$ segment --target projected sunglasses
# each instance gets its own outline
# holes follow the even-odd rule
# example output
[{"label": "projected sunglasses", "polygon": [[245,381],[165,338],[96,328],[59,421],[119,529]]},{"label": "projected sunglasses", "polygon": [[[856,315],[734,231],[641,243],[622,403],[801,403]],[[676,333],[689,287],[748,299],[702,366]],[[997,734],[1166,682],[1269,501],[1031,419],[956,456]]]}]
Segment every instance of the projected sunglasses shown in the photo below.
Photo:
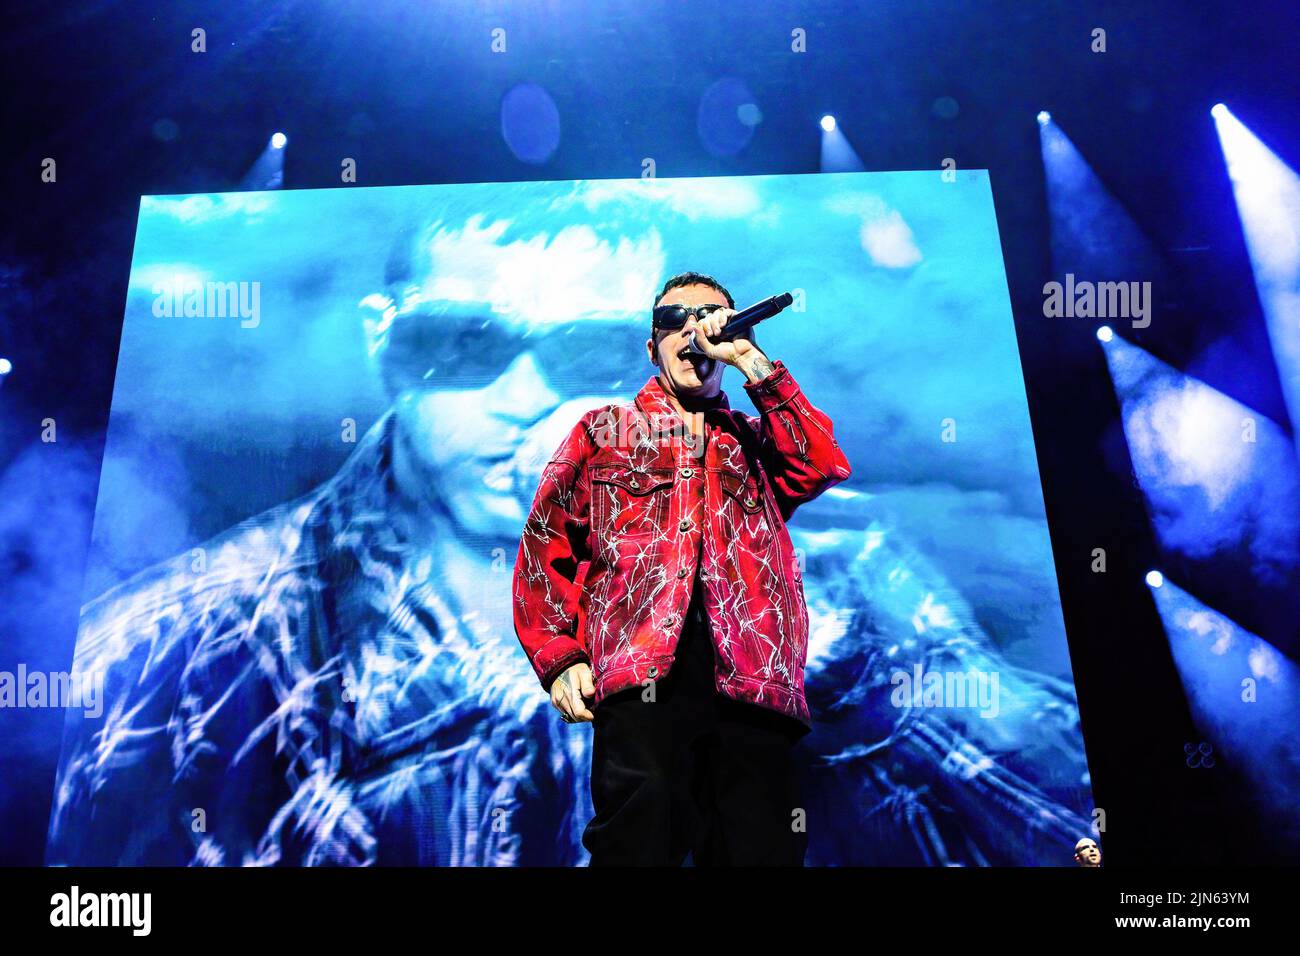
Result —
[{"label": "projected sunglasses", "polygon": [[591,388],[595,382],[619,379],[627,372],[627,356],[635,353],[642,340],[633,323],[589,320],[523,333],[518,326],[489,315],[420,314],[406,317],[394,330],[387,361],[435,388],[484,386],[493,382],[521,353],[530,352],[554,388],[574,377],[574,388]]},{"label": "projected sunglasses", "polygon": [[676,331],[682,329],[693,315],[698,320],[702,320],[725,306],[714,304],[706,304],[701,306],[690,307],[682,305],[663,305],[654,308],[652,314],[652,327],[656,330]]}]

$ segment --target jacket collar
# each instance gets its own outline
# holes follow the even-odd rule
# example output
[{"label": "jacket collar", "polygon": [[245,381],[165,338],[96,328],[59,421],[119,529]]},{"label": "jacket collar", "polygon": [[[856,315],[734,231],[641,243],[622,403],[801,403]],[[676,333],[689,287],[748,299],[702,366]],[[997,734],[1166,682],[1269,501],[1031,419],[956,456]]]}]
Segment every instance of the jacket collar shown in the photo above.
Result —
[{"label": "jacket collar", "polygon": [[[637,406],[647,418],[652,432],[675,431],[679,434],[685,434],[685,425],[675,407],[665,391],[657,375],[650,378],[638,393],[635,400]],[[707,416],[713,411],[729,411],[729,405],[725,392],[719,391],[718,395],[703,408]]]}]

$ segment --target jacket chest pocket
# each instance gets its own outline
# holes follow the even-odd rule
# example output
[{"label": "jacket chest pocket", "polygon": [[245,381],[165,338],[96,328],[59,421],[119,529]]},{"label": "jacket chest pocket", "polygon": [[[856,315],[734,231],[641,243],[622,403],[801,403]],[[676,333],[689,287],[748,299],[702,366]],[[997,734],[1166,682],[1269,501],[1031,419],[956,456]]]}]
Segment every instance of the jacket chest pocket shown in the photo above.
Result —
[{"label": "jacket chest pocket", "polygon": [[591,482],[593,527],[600,540],[611,545],[622,540],[663,533],[675,474],[673,469],[662,467],[635,469],[621,465],[598,465],[592,467]]},{"label": "jacket chest pocket", "polygon": [[742,474],[723,469],[718,475],[725,497],[738,508],[742,516],[755,514],[763,510],[762,486],[753,472]]},{"label": "jacket chest pocket", "polygon": [[766,508],[763,484],[760,478],[752,471],[741,473],[725,470],[719,473],[722,494],[723,517],[730,530],[729,535],[734,546],[751,553],[766,551],[772,544],[772,529],[771,518]]}]

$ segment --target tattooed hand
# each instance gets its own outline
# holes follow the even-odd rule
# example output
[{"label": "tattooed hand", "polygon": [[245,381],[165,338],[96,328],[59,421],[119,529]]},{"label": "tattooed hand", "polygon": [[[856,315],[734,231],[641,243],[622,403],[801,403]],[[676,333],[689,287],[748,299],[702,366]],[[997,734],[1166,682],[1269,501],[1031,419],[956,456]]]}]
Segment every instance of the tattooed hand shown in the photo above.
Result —
[{"label": "tattooed hand", "polygon": [[744,373],[749,382],[755,382],[765,377],[774,369],[773,363],[750,341],[740,338],[715,343],[708,340],[719,335],[729,319],[737,313],[731,309],[718,309],[702,320],[691,318],[684,329],[696,331],[695,341],[708,357],[735,367]]},{"label": "tattooed hand", "polygon": [[551,690],[551,702],[567,722],[592,721],[594,716],[585,702],[594,698],[595,692],[590,666],[586,663],[578,663],[565,670],[553,683]]}]

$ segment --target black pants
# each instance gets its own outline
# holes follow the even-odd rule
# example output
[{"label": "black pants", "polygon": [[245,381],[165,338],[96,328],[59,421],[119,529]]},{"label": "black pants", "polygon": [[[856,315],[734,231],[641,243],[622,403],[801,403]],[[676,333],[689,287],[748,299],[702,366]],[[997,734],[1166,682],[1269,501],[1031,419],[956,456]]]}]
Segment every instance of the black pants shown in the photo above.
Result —
[{"label": "black pants", "polygon": [[604,699],[595,709],[591,791],[595,815],[584,833],[583,844],[591,852],[591,865],[682,865],[689,853],[693,865],[802,865],[806,844],[802,811],[793,770],[792,749],[807,728],[792,718],[720,695],[714,688],[712,642],[697,590],[669,675],[656,683],[653,702],[642,687],[631,688]]}]

